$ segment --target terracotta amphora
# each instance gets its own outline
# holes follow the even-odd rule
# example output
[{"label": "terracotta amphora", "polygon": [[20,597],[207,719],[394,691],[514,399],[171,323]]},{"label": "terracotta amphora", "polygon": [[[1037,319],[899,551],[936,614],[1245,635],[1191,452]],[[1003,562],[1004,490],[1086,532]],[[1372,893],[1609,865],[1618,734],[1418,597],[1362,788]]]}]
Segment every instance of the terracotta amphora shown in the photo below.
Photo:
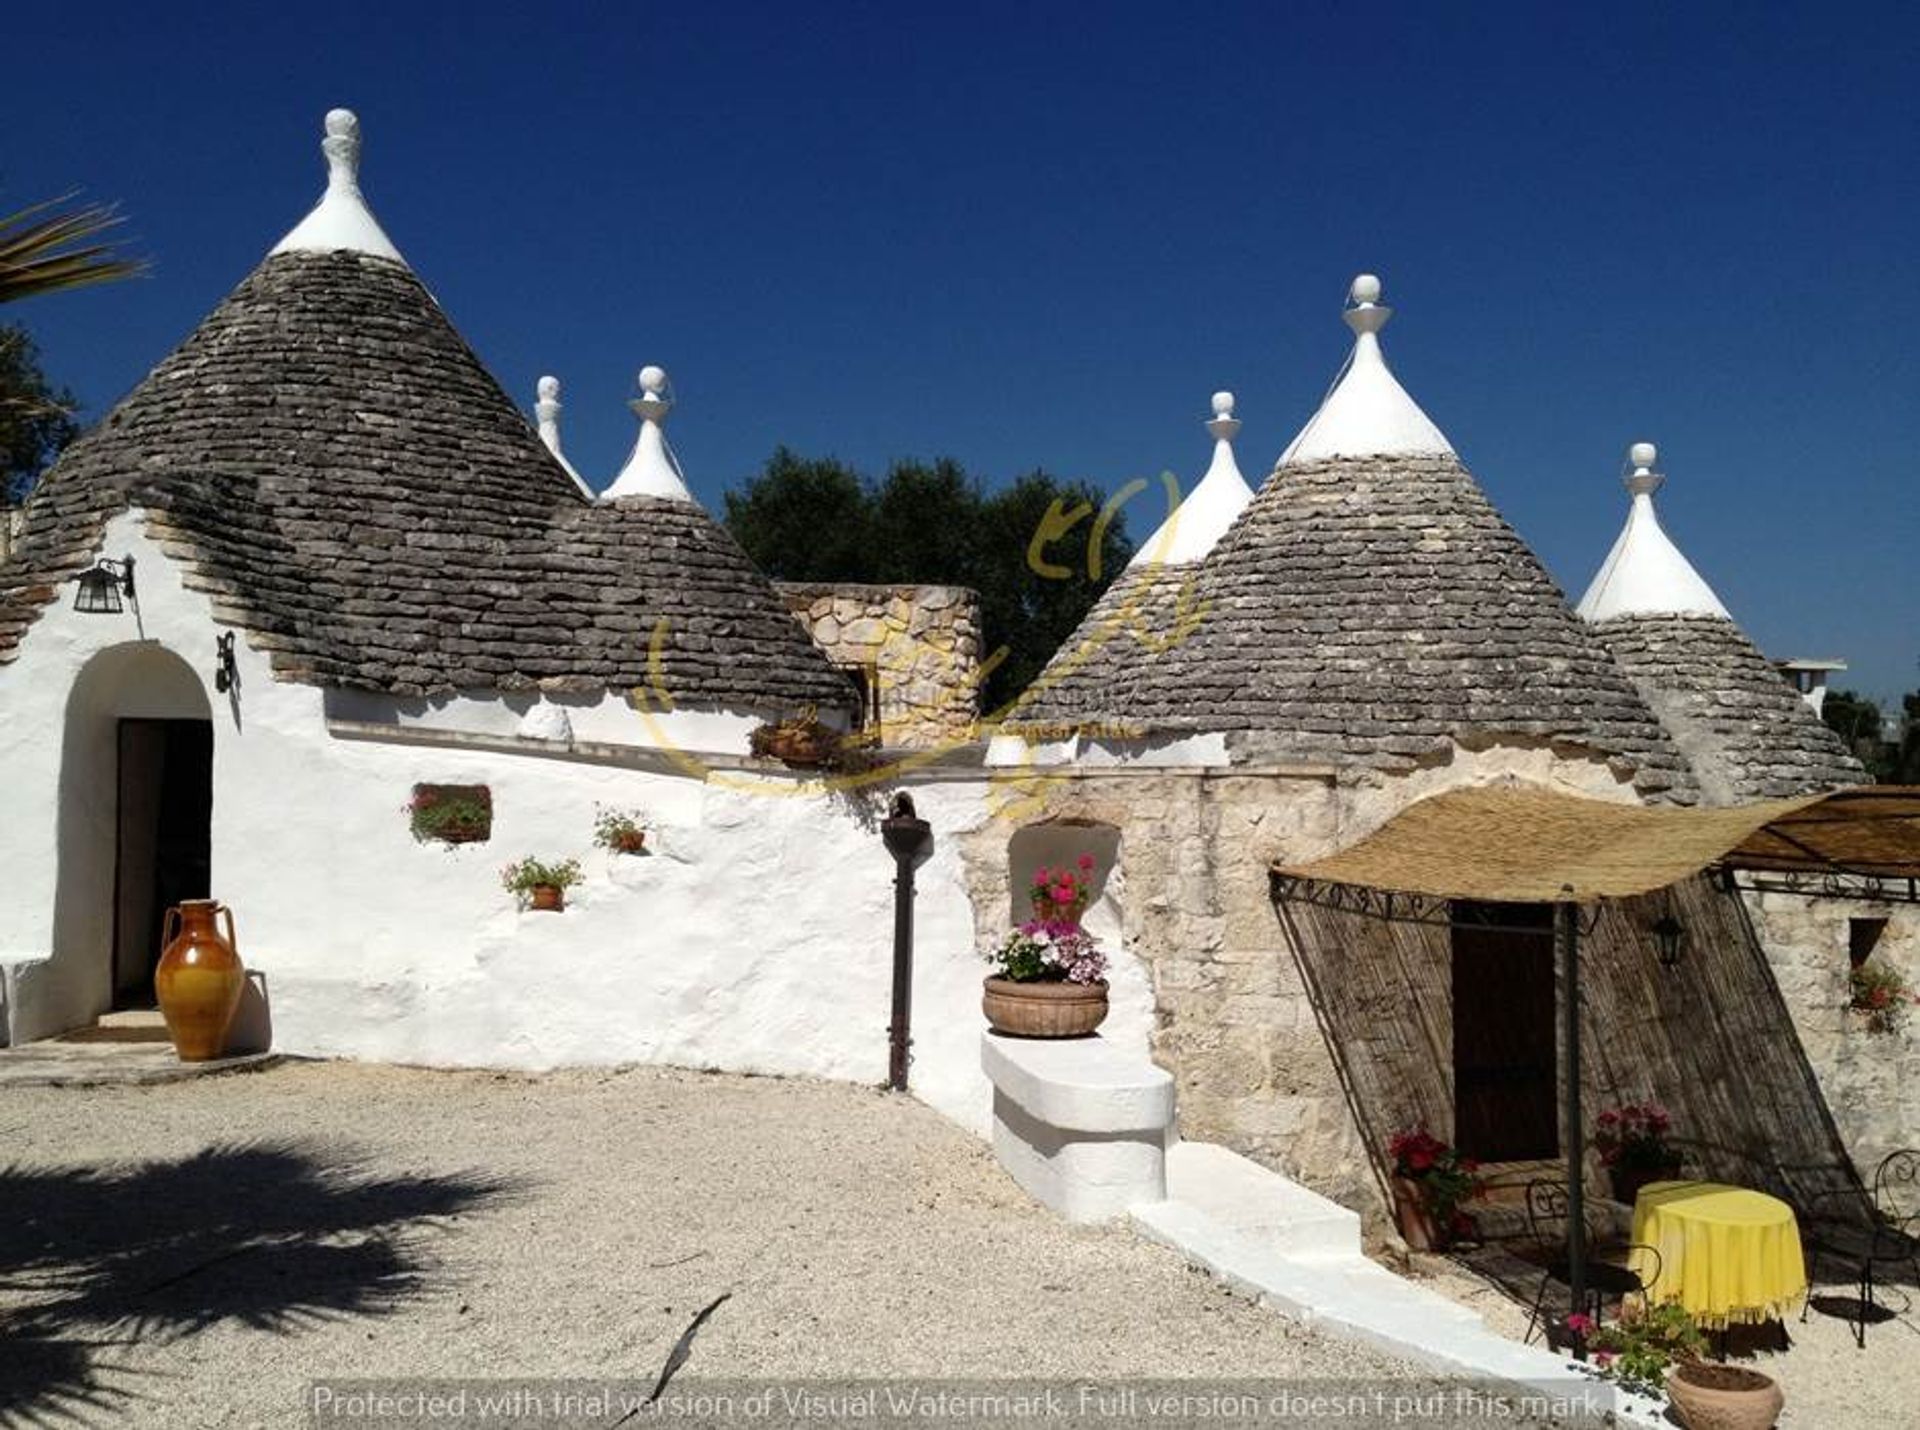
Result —
[{"label": "terracotta amphora", "polygon": [[[203,1061],[220,1057],[243,991],[245,971],[236,947],[231,911],[215,900],[187,901],[168,910],[163,930],[164,949],[155,973],[155,995],[180,1060]],[[223,937],[216,920],[224,916],[226,931]]]}]

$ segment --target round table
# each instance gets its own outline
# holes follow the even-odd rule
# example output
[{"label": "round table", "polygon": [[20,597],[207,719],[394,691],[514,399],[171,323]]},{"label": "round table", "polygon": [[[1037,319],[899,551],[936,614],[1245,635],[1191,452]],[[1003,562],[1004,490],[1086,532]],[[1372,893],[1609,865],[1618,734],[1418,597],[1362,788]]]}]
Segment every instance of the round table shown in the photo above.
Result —
[{"label": "round table", "polygon": [[[1634,1207],[1629,1265],[1647,1284],[1651,1302],[1679,1302],[1703,1328],[1715,1329],[1782,1318],[1807,1292],[1807,1279],[1797,1224],[1790,1206],[1773,1196],[1733,1186],[1697,1181],[1668,1181],[1649,1184],[1640,1191]],[[1642,1246],[1651,1246],[1660,1254],[1657,1267]]]}]

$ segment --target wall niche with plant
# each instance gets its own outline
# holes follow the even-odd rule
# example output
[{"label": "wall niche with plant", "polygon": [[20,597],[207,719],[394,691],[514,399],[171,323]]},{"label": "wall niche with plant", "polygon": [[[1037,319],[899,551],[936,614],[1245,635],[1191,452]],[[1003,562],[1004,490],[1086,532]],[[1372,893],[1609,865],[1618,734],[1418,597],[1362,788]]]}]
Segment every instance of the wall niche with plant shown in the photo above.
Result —
[{"label": "wall niche with plant", "polygon": [[408,816],[411,833],[417,842],[453,845],[486,842],[491,836],[493,812],[490,788],[485,785],[466,785],[420,783],[413,786],[411,798],[403,809]]}]

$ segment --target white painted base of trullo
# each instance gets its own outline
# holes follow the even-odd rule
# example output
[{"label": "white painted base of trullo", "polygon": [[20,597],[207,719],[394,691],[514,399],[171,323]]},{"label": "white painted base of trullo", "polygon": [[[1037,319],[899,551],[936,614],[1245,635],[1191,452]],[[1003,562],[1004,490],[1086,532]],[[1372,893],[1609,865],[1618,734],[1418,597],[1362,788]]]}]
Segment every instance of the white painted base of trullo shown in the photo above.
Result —
[{"label": "white painted base of trullo", "polygon": [[1020,1039],[989,1032],[982,1034],[981,1065],[993,1087],[993,1145],[1000,1162],[1026,1191],[1073,1222],[1092,1222],[1122,1216],[1138,1203],[1162,1201],[1166,1195],[1166,1151],[1173,1138],[1174,1091],[1171,1076],[1138,1054],[1129,1055],[1097,1036],[1069,1039]]}]

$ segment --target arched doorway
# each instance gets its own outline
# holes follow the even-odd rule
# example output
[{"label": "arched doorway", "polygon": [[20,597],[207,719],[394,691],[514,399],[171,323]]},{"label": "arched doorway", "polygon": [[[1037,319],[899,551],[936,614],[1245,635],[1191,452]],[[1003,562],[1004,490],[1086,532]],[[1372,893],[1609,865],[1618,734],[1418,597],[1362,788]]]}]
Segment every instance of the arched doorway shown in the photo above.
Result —
[{"label": "arched doorway", "polygon": [[213,726],[205,687],[184,660],[154,641],[112,646],[91,658],[73,683],[66,710],[60,785],[58,868],[54,922],[56,961],[65,965],[77,1012],[83,1017],[110,1008],[150,1006],[164,910],[183,899],[207,897],[210,885]]}]

